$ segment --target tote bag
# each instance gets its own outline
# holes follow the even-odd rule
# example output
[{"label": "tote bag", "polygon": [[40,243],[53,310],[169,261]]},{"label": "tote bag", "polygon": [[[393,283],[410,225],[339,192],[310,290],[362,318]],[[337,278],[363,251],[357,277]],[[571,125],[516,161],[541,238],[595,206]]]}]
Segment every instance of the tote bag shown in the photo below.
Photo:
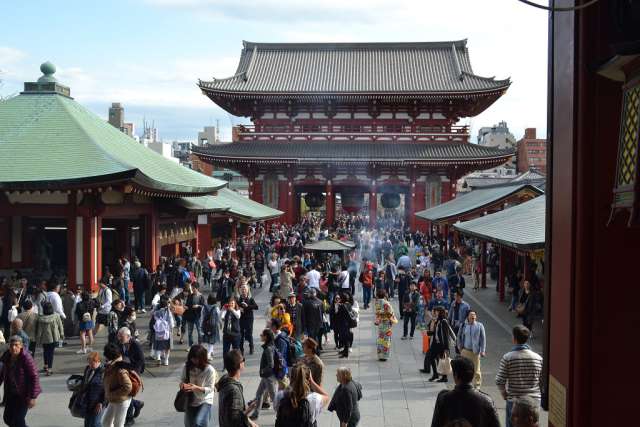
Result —
[{"label": "tote bag", "polygon": [[445,352],[444,356],[443,357],[439,359],[437,366],[437,370],[440,375],[450,375],[452,371],[451,364],[451,360],[449,354]]}]

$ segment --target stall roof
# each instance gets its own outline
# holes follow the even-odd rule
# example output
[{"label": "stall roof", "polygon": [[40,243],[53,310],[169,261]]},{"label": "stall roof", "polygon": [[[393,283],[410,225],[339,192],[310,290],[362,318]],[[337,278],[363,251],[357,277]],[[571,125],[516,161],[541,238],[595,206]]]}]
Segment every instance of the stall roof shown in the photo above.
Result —
[{"label": "stall roof", "polygon": [[329,252],[334,251],[341,251],[350,250],[355,248],[355,243],[350,241],[343,241],[331,239],[323,240],[307,244],[303,247],[307,250],[318,251],[325,251]]},{"label": "stall roof", "polygon": [[497,204],[502,200],[520,192],[526,191],[538,196],[543,192],[532,184],[520,184],[477,189],[465,194],[461,195],[455,199],[426,210],[415,213],[417,217],[431,221],[440,221],[460,216]]},{"label": "stall roof", "polygon": [[531,200],[499,212],[454,225],[454,229],[464,234],[519,250],[532,250],[544,248],[545,244],[545,227],[546,197],[542,195]]},{"label": "stall roof", "polygon": [[218,191],[215,196],[190,197],[185,197],[180,199],[180,204],[191,211],[201,213],[226,213],[232,216],[251,221],[262,221],[280,217],[284,212],[272,208],[254,201],[242,195],[227,188]]}]

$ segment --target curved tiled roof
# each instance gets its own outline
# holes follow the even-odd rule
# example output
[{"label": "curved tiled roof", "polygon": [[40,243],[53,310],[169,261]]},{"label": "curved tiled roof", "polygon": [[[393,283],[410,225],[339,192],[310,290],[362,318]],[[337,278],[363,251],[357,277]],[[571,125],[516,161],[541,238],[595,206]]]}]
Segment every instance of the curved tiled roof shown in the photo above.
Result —
[{"label": "curved tiled roof", "polygon": [[477,76],[472,72],[466,41],[409,43],[254,43],[245,41],[236,73],[233,77],[198,82],[203,91],[256,94],[390,94],[413,93],[419,94],[488,92],[504,90],[510,86],[510,79],[500,80]]},{"label": "curved tiled roof", "polygon": [[368,142],[287,142],[253,141],[211,145],[204,147],[193,147],[192,151],[196,154],[215,159],[236,159],[275,160],[299,162],[315,162],[320,161],[359,162],[373,161],[380,162],[395,162],[402,161],[412,163],[446,161],[506,159],[514,154],[513,151],[487,147],[469,143],[421,142],[398,143]]},{"label": "curved tiled roof", "polygon": [[179,202],[182,206],[194,212],[201,213],[224,213],[244,220],[253,221],[263,221],[279,217],[285,213],[254,201],[242,195],[227,188],[218,191],[215,196],[190,197],[181,198]]},{"label": "curved tiled roof", "polygon": [[532,250],[544,248],[545,244],[545,229],[546,197],[542,195],[531,200],[504,210],[475,219],[454,225],[454,228],[462,233],[507,246],[522,250]]},{"label": "curved tiled roof", "polygon": [[145,147],[68,97],[56,92],[27,92],[0,103],[0,188],[33,190],[48,189],[63,189],[78,186],[131,182],[147,192],[169,195],[188,195],[209,194],[225,186],[226,182],[203,175],[178,164]]}]

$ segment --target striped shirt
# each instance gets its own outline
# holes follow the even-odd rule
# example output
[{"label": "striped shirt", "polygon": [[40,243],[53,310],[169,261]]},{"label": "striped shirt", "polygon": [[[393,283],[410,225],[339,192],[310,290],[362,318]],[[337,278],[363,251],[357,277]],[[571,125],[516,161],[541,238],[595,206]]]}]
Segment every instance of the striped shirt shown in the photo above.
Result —
[{"label": "striped shirt", "polygon": [[501,391],[506,390],[508,400],[517,397],[527,396],[538,400],[541,398],[540,379],[542,371],[543,360],[541,356],[529,349],[528,345],[516,346],[511,352],[505,354],[500,361],[498,372],[496,376],[496,384]]}]

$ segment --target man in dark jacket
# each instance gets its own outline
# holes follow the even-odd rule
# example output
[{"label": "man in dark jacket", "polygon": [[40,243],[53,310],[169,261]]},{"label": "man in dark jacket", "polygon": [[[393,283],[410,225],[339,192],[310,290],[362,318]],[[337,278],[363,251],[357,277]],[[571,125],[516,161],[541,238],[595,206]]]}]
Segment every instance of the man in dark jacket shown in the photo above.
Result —
[{"label": "man in dark jacket", "polygon": [[[145,368],[144,353],[139,343],[131,337],[131,331],[126,327],[122,327],[118,332],[118,343],[123,359],[128,362],[132,369],[136,371],[141,376]],[[133,424],[133,420],[138,417],[145,403],[136,399],[133,398],[127,414],[125,426]]]},{"label": "man in dark jacket", "polygon": [[38,373],[36,365],[30,353],[25,349],[21,338],[17,336],[12,336],[9,341],[9,348],[2,356],[0,361],[3,365],[0,377],[0,383],[4,383],[4,389],[5,407],[3,417],[4,422],[9,426],[24,426],[27,411],[35,406],[36,400],[41,392]]},{"label": "man in dark jacket", "polygon": [[147,290],[150,286],[151,281],[150,276],[148,270],[141,266],[140,262],[136,260],[135,265],[136,269],[134,273],[132,278],[134,291],[135,301],[135,309],[140,313],[145,313],[145,294]]},{"label": "man in dark jacket", "polygon": [[323,305],[321,300],[317,296],[317,292],[313,287],[309,291],[308,295],[302,303],[304,324],[303,325],[305,335],[312,338],[318,342],[318,353],[323,349],[321,345],[322,339],[323,311]]},{"label": "man in dark jacket", "polygon": [[472,362],[465,358],[458,357],[451,362],[453,374],[456,386],[453,390],[444,390],[439,393],[436,402],[431,427],[443,427],[453,420],[460,419],[466,419],[473,427],[501,427],[493,401],[490,396],[474,388],[471,383],[474,376],[474,366]]},{"label": "man in dark jacket", "polygon": [[304,332],[304,312],[302,304],[298,303],[296,299],[296,294],[293,292],[288,295],[288,298],[285,305],[286,309],[286,312],[290,315],[294,330],[292,335],[298,340],[301,340],[302,336]]},{"label": "man in dark jacket", "polygon": [[254,299],[249,294],[247,285],[242,285],[240,288],[240,295],[237,302],[241,312],[240,323],[241,338],[240,341],[240,350],[244,355],[244,342],[249,341],[249,354],[253,354],[254,351],[253,336],[254,310],[258,310],[258,306]]},{"label": "man in dark jacket", "polygon": [[257,427],[257,425],[250,420],[247,415],[255,408],[255,404],[246,406],[243,394],[243,387],[239,380],[242,370],[244,370],[244,357],[239,350],[232,350],[224,354],[224,367],[227,372],[216,384],[215,387],[218,394],[219,427]]},{"label": "man in dark jacket", "polygon": [[[274,347],[274,337],[273,332],[269,329],[264,329],[260,337],[263,343],[263,352],[261,357],[259,370],[260,382],[256,393],[255,404],[255,409],[250,419],[254,420],[259,417],[260,409],[264,408],[263,403],[265,403],[265,396],[267,393],[272,402],[274,400],[278,384],[275,374]],[[266,407],[270,406],[267,402]]]}]

